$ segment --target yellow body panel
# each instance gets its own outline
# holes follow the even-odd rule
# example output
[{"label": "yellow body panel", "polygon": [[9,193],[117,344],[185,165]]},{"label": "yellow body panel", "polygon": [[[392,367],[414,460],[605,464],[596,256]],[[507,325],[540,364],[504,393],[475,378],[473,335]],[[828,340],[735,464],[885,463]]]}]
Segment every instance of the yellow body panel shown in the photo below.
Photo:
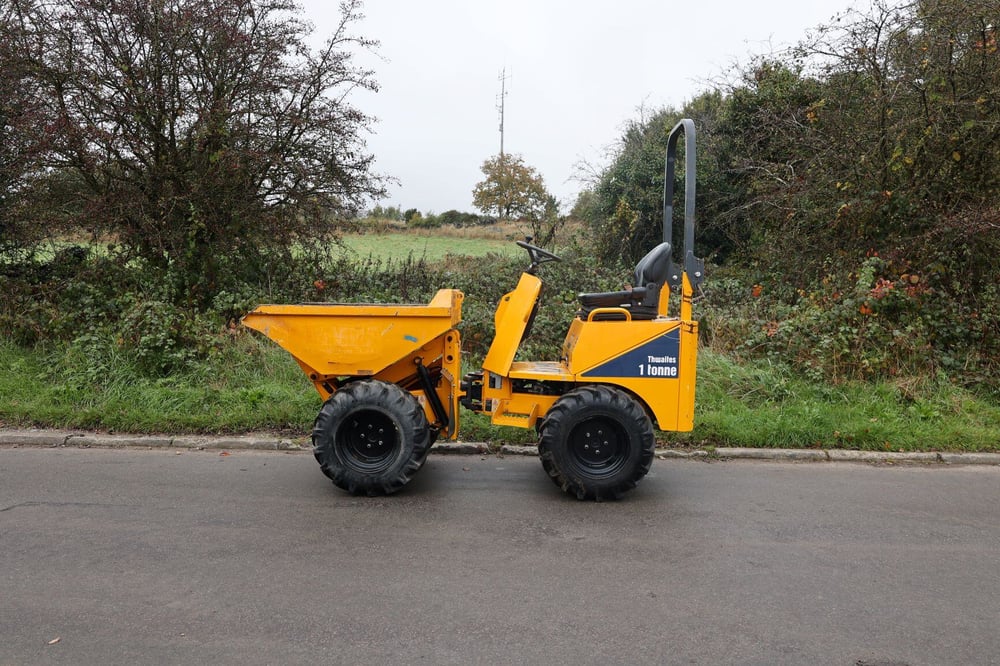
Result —
[{"label": "yellow body panel", "polygon": [[697,354],[697,322],[686,322],[676,319],[658,318],[646,321],[590,321],[574,320],[566,339],[563,352],[568,371],[576,382],[606,383],[624,388],[645,403],[661,430],[686,431],[692,430]]},{"label": "yellow body panel", "polygon": [[484,369],[499,375],[506,375],[510,368],[541,289],[541,280],[535,275],[523,273],[515,289],[505,295],[498,304],[495,316],[495,336],[483,364]]},{"label": "yellow body panel", "polygon": [[304,368],[325,376],[352,376],[375,375],[388,365],[404,357],[456,326],[461,319],[462,292],[455,290],[440,290],[429,305],[367,305],[357,304],[261,305],[243,318],[243,324],[263,333],[292,354]]},{"label": "yellow body panel", "polygon": [[265,334],[292,355],[325,401],[337,388],[341,379],[367,377],[398,384],[412,392],[420,401],[431,424],[438,420],[421,386],[417,372],[418,363],[425,365],[437,380],[435,388],[449,416],[449,426],[442,434],[453,439],[458,433],[458,401],[460,397],[460,333],[454,328],[461,320],[462,291],[445,289],[439,291],[428,305],[313,304],[297,305],[261,305],[243,318],[242,323]]},{"label": "yellow body panel", "polygon": [[558,399],[558,395],[519,391],[518,386],[529,386],[533,383],[557,383],[569,388],[573,385],[600,383],[616,386],[629,392],[644,404],[660,430],[690,431],[693,427],[697,350],[697,322],[682,322],[676,319],[659,318],[647,321],[587,321],[574,319],[564,343],[563,360],[556,362],[514,362],[506,377],[492,373],[484,373],[483,387],[484,409],[496,424],[532,427]]},{"label": "yellow body panel", "polygon": [[[496,311],[496,335],[483,366],[482,407],[496,425],[532,427],[543,417],[563,392],[581,384],[603,383],[624,389],[642,402],[661,430],[688,431],[693,428],[694,400],[697,354],[697,322],[662,316],[649,320],[633,320],[627,310],[620,308],[602,308],[591,313],[588,320],[574,319],[565,338],[561,361],[513,362],[542,284],[534,275],[524,274],[516,288],[503,297]],[[681,313],[690,316],[690,286],[686,282],[682,290]],[[601,320],[595,315],[613,313],[625,316],[624,320]],[[664,297],[660,311],[666,310]]]}]

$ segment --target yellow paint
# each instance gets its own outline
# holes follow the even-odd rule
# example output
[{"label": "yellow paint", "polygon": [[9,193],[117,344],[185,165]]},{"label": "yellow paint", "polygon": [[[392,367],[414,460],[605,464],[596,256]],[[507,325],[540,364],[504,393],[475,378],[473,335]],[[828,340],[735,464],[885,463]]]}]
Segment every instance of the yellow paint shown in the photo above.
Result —
[{"label": "yellow paint", "polygon": [[[559,396],[516,391],[515,382],[557,382],[567,385],[602,383],[622,388],[644,404],[661,430],[690,431],[693,427],[697,350],[697,322],[660,317],[652,320],[601,321],[574,319],[565,338],[561,360],[544,362],[511,362],[507,373],[491,372],[484,362],[483,400],[484,412],[490,414],[493,423],[531,428],[551,407]],[[678,377],[587,377],[587,372],[676,330],[679,336]]]},{"label": "yellow paint", "polygon": [[266,335],[291,354],[312,382],[323,399],[327,399],[345,378],[368,377],[399,384],[419,398],[430,423],[438,421],[419,383],[416,366],[418,359],[433,375],[440,374],[441,379],[435,387],[449,416],[450,426],[443,435],[453,438],[457,436],[459,415],[458,410],[460,370],[460,336],[455,327],[461,320],[462,291],[446,289],[439,291],[428,305],[309,304],[305,305],[261,305],[242,319],[243,324]]},{"label": "yellow paint", "polygon": [[[495,312],[496,335],[483,363],[482,409],[496,424],[530,428],[543,418],[562,393],[579,385],[601,383],[624,390],[642,403],[661,430],[688,431],[693,428],[698,324],[692,320],[692,286],[685,272],[682,281],[679,317],[667,317],[668,292],[664,290],[657,319],[635,321],[624,308],[603,308],[599,310],[626,314],[622,321],[601,321],[592,313],[586,321],[576,318],[570,323],[559,361],[514,362],[515,356],[542,286],[538,277],[524,273],[515,289],[503,296]],[[431,424],[437,421],[417,374],[417,363],[423,363],[436,379],[435,388],[449,416],[449,426],[441,435],[455,439],[458,435],[461,366],[461,339],[456,327],[461,319],[462,292],[444,288],[426,305],[262,305],[244,317],[244,324],[265,334],[291,353],[325,400],[346,380],[365,376],[397,384],[417,396]],[[628,363],[620,357],[642,358],[647,345],[662,344],[661,337],[677,332],[677,357],[669,368],[676,368],[676,376],[595,376]]]},{"label": "yellow paint", "polygon": [[502,297],[495,314],[495,336],[483,364],[484,369],[499,375],[507,375],[541,289],[541,280],[535,275],[523,273],[515,289]]}]

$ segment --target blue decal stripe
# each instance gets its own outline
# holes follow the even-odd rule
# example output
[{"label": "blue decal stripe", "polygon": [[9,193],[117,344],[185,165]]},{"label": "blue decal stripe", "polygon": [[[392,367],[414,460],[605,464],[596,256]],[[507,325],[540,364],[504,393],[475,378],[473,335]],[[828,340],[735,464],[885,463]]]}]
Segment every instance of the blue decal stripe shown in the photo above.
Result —
[{"label": "blue decal stripe", "polygon": [[679,376],[679,353],[680,331],[678,327],[667,333],[583,373],[582,377],[597,378],[619,377],[638,378],[654,377],[659,378],[675,378]]}]

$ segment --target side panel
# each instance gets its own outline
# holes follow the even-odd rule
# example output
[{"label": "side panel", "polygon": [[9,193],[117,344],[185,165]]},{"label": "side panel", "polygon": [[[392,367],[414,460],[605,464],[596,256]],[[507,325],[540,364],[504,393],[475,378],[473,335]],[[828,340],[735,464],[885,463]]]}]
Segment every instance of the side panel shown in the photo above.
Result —
[{"label": "side panel", "polygon": [[657,319],[649,321],[574,321],[564,345],[564,351],[570,370],[580,383],[604,383],[621,387],[635,395],[647,405],[661,430],[688,431],[693,428],[694,397],[697,351],[697,323],[670,319]]},{"label": "side panel", "polygon": [[488,371],[504,377],[508,374],[515,355],[538,297],[542,284],[538,277],[524,273],[515,289],[504,296],[498,305],[495,317],[495,336],[482,367]]},{"label": "side panel", "polygon": [[456,326],[461,319],[462,292],[455,290],[440,290],[429,305],[344,305],[340,304],[262,305],[242,318],[243,325],[261,332],[292,354],[307,373],[329,376],[373,376],[399,360],[407,357]]}]

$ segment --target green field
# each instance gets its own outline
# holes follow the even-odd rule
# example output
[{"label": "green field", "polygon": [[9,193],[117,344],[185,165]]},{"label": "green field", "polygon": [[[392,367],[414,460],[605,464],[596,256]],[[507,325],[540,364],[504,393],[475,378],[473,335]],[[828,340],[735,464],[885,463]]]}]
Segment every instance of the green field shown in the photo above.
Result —
[{"label": "green field", "polygon": [[411,255],[415,259],[424,259],[431,262],[437,262],[449,254],[471,256],[480,256],[490,253],[513,254],[523,251],[518,248],[513,241],[498,239],[466,238],[439,236],[428,236],[409,233],[398,232],[375,234],[346,234],[342,239],[346,252],[361,258],[370,256],[384,260],[402,260]]},{"label": "green field", "polygon": [[[384,261],[400,261],[412,256],[416,260],[423,259],[429,262],[437,262],[449,254],[465,256],[481,256],[491,253],[510,255],[522,252],[513,241],[502,238],[480,238],[418,233],[400,231],[384,233],[348,233],[341,237],[343,253],[350,257],[362,259],[370,257]],[[59,250],[81,246],[88,248],[92,254],[107,256],[107,243],[102,241],[97,242],[87,239],[73,240],[57,240],[40,247],[37,254],[38,260],[50,260]]]}]

